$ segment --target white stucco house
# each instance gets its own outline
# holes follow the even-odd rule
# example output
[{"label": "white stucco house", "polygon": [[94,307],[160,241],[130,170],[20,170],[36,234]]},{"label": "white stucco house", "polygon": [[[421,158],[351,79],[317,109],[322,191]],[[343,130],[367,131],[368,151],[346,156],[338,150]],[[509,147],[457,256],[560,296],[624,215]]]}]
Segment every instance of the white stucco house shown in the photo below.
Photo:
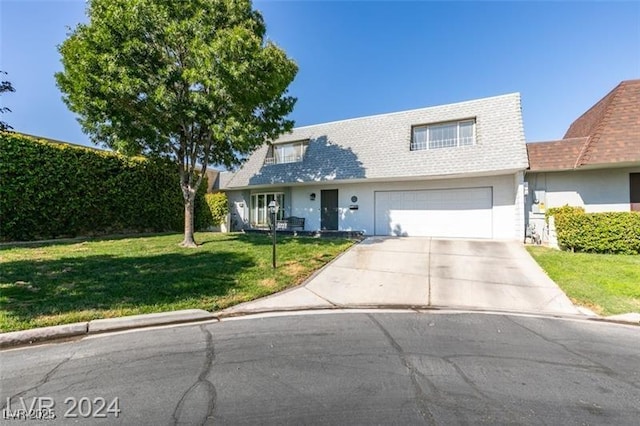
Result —
[{"label": "white stucco house", "polygon": [[571,124],[562,140],[527,144],[530,167],[526,174],[529,195],[526,201],[527,221],[533,223],[539,231],[544,228],[544,215],[547,209],[566,205],[583,207],[587,212],[628,211],[640,211],[640,80],[631,80],[622,82]]},{"label": "white stucco house", "polygon": [[525,219],[524,174],[529,165],[522,122],[520,94],[514,93],[505,95],[452,104],[300,127],[257,149],[238,171],[220,174],[220,189],[227,193],[230,203],[232,230],[264,228],[268,226],[267,215],[269,202],[276,200],[280,206],[278,218],[303,217],[305,231],[359,231],[369,235],[421,236],[523,240]]}]

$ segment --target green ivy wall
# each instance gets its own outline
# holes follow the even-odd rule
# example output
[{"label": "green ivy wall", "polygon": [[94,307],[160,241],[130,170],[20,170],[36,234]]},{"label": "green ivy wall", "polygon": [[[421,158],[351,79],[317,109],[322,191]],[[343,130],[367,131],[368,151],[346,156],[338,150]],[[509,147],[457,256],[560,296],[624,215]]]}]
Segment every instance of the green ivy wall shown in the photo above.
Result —
[{"label": "green ivy wall", "polygon": [[[182,231],[184,210],[177,167],[169,161],[136,157],[127,157],[110,152],[41,140],[19,134],[2,132],[0,136],[0,239],[4,241],[16,241],[122,233]],[[196,229],[202,229],[212,224],[212,216],[204,197],[206,182],[201,185],[196,204]]]}]

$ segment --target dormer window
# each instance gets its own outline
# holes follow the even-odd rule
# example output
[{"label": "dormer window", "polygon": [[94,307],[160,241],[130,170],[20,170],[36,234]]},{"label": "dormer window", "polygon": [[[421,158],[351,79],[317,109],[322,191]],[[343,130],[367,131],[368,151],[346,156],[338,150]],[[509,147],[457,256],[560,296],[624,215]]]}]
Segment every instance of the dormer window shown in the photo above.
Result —
[{"label": "dormer window", "polygon": [[303,161],[304,156],[309,141],[298,141],[289,143],[273,144],[270,146],[268,154],[264,164],[278,164],[299,162]]},{"label": "dormer window", "polygon": [[417,126],[412,127],[412,138],[410,147],[411,151],[475,145],[475,119],[457,121]]}]

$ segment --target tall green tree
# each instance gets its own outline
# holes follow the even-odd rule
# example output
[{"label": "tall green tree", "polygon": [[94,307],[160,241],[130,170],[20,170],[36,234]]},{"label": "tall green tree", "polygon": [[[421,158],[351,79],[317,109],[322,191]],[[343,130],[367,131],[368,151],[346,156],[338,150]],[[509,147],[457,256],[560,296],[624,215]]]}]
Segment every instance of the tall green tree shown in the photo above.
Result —
[{"label": "tall green tree", "polygon": [[[10,81],[2,80],[0,83],[0,95],[6,92],[16,92],[12,85]],[[8,124],[0,119],[0,121],[0,131],[8,131],[14,128]],[[0,107],[0,113],[12,112],[8,107],[7,107]],[[8,74],[4,71],[0,71],[0,75],[5,74]]]},{"label": "tall green tree", "polygon": [[292,128],[294,123],[287,118],[297,100],[289,95],[287,89],[297,73],[297,66],[281,49],[265,37],[266,28],[261,14],[253,9],[250,0],[89,0],[87,8],[89,23],[78,25],[59,48],[64,70],[55,76],[67,107],[79,116],[79,122],[93,141],[124,153],[171,157],[178,164],[185,209],[184,246],[194,247],[194,199],[208,165],[220,164],[230,167],[238,164],[258,146]]}]

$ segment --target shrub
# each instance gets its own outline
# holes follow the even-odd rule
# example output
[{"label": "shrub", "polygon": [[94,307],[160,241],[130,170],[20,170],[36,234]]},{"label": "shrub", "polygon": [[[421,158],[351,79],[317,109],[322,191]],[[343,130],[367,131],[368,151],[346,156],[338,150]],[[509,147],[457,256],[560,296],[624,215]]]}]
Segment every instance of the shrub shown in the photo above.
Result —
[{"label": "shrub", "polygon": [[228,200],[226,194],[222,193],[212,193],[205,195],[205,199],[208,206],[212,222],[214,225],[218,225],[222,224],[225,220],[229,210],[228,205]]},{"label": "shrub", "polygon": [[586,213],[569,213],[554,215],[557,233],[558,241],[561,248],[576,251],[600,253],[640,254],[640,212]]},{"label": "shrub", "polygon": [[557,219],[557,216],[567,214],[580,214],[585,213],[584,207],[574,206],[569,206],[568,204],[561,207],[555,207],[547,209],[545,215],[545,220],[548,224],[548,218],[551,216],[555,216]]},{"label": "shrub", "polygon": [[[41,140],[19,134],[2,132],[0,136],[0,240],[22,240],[104,234],[120,232],[144,232],[177,231],[182,229],[184,210],[179,181],[177,166],[167,160],[127,157],[110,152]],[[195,203],[206,207],[202,191]],[[206,192],[206,182],[202,187]]]}]

